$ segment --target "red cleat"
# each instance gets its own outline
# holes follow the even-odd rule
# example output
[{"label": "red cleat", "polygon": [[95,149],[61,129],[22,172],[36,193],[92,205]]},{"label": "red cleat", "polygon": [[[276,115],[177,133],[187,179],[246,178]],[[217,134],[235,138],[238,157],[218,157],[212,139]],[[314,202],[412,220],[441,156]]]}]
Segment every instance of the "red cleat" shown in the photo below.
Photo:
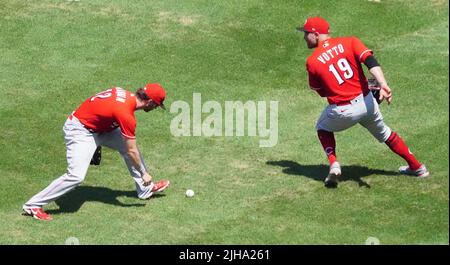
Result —
[{"label": "red cleat", "polygon": [[154,193],[158,192],[162,192],[164,190],[170,185],[170,181],[168,180],[161,180],[158,182],[154,183],[153,187],[152,188],[152,192]]},{"label": "red cleat", "polygon": [[42,208],[23,208],[23,209],[27,215],[29,215],[36,219],[45,221],[49,221],[53,220],[52,216],[46,213],[45,212]]}]

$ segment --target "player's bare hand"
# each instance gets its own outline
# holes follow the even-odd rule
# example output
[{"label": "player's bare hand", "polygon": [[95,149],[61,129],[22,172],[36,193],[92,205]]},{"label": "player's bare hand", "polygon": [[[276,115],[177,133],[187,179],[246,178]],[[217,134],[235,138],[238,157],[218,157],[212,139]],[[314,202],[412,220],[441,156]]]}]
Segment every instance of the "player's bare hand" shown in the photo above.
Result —
[{"label": "player's bare hand", "polygon": [[142,177],[144,187],[145,186],[147,186],[151,184],[152,176],[147,173],[144,173]]},{"label": "player's bare hand", "polygon": [[386,99],[387,103],[390,104],[392,100],[392,92],[388,85],[385,85],[380,87],[380,94],[379,99],[381,103],[384,99]]}]

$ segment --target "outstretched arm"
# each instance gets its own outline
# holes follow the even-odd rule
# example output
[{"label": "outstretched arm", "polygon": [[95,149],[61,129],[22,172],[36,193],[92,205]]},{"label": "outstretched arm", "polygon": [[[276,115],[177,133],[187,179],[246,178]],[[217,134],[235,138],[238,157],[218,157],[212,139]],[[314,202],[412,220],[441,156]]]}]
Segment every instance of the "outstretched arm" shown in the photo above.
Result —
[{"label": "outstretched arm", "polygon": [[141,160],[139,151],[137,147],[136,139],[123,138],[125,139],[125,141],[127,149],[127,153],[135,169],[137,169],[141,174],[141,176],[144,182],[144,186],[148,186],[151,183],[152,177],[146,170]]}]

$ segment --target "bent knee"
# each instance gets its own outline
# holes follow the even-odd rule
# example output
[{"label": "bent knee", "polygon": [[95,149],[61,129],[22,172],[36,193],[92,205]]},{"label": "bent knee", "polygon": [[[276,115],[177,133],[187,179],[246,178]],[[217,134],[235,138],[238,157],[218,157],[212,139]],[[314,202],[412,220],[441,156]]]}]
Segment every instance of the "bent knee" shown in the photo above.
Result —
[{"label": "bent knee", "polygon": [[85,179],[85,175],[83,175],[67,173],[65,177],[67,181],[69,181],[77,185],[81,184],[84,180]]},{"label": "bent knee", "polygon": [[383,129],[375,132],[372,132],[373,136],[381,143],[386,142],[390,136],[392,132],[392,130],[387,126],[386,125]]}]

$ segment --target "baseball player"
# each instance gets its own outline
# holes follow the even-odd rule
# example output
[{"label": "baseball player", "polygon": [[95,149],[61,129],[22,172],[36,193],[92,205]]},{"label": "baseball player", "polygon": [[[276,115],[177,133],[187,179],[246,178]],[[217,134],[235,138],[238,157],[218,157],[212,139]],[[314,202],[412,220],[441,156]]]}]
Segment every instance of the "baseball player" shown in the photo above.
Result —
[{"label": "baseball player", "polygon": [[150,111],[158,107],[164,108],[163,102],[167,93],[158,83],[147,84],[144,88],[139,88],[135,94],[121,88],[115,87],[99,93],[87,99],[67,119],[63,127],[67,152],[67,172],[55,180],[46,188],[34,196],[22,206],[25,213],[37,219],[49,221],[53,218],[41,208],[72,190],[83,182],[94,154],[99,146],[105,146],[117,150],[123,157],[136,186],[137,196],[142,199],[150,198],[156,192],[161,192],[169,186],[170,182],[166,179],[158,182],[153,182],[137,146],[135,133],[136,123],[134,112],[138,110]]},{"label": "baseball player", "polygon": [[337,187],[338,179],[341,174],[341,168],[336,156],[334,132],[342,131],[349,128],[358,123],[365,127],[379,142],[384,142],[394,152],[406,160],[408,165],[399,168],[400,173],[422,177],[426,177],[430,174],[425,165],[419,162],[399,135],[388,127],[384,122],[377,101],[370,92],[367,80],[363,72],[362,63],[365,64],[378,83],[379,103],[385,99],[389,105],[392,100],[392,92],[386,81],[381,68],[374,56],[372,50],[368,49],[357,37],[350,37],[331,38],[329,34],[329,24],[321,17],[309,17],[302,27],[298,27],[297,30],[304,32],[304,39],[309,49],[315,49],[306,62],[310,88],[314,90],[322,97],[326,97],[329,104],[324,110],[318,120],[316,126],[319,139],[328,158],[330,165],[329,173],[325,181],[325,187]]}]

